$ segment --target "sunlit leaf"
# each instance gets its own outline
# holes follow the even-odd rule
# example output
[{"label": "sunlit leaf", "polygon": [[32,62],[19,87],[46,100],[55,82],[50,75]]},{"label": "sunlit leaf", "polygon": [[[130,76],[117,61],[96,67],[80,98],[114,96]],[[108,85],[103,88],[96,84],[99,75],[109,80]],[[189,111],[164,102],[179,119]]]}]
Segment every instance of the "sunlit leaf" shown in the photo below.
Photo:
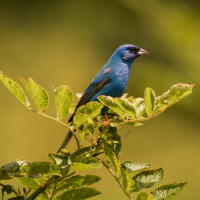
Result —
[{"label": "sunlit leaf", "polygon": [[58,115],[58,119],[62,119],[65,118],[68,113],[69,108],[71,104],[72,98],[73,98],[72,93],[69,87],[65,85],[58,87],[55,92],[55,96],[54,100],[55,102],[56,108]]},{"label": "sunlit leaf", "polygon": [[92,188],[83,188],[85,187],[81,188],[69,190],[65,192],[58,196],[55,200],[82,200],[87,199],[94,196],[101,194],[102,193]]},{"label": "sunlit leaf", "polygon": [[69,111],[68,112],[72,114],[74,113],[76,106],[76,104],[71,104],[69,108]]},{"label": "sunlit leaf", "polygon": [[78,128],[83,124],[89,120],[86,118],[88,118],[92,119],[96,117],[100,114],[103,107],[103,105],[101,103],[97,102],[90,102],[85,105],[81,106],[76,112],[73,119],[73,127],[74,125],[77,129]]},{"label": "sunlit leaf", "polygon": [[34,162],[27,164],[25,167],[24,166],[20,172],[23,174],[32,175],[44,174],[42,175],[59,175],[60,177],[61,173],[61,172],[57,166],[51,163],[47,162]]},{"label": "sunlit leaf", "polygon": [[132,103],[128,100],[124,98],[114,98],[114,102],[117,103],[118,106],[127,113],[129,113],[127,114],[133,118],[135,118],[136,114],[135,108],[133,104],[134,103]]},{"label": "sunlit leaf", "polygon": [[130,161],[126,161],[122,163],[122,165],[127,171],[127,172],[131,173],[132,172],[139,172],[137,171],[148,169],[150,166],[150,164],[144,163],[137,163]]},{"label": "sunlit leaf", "polygon": [[[31,187],[31,193],[38,189],[40,185],[32,178],[31,177],[27,178],[29,177],[18,177],[18,178],[27,189],[30,189]],[[43,200],[47,200],[49,199],[47,195],[44,193],[42,193],[38,196],[37,197],[38,199]]]},{"label": "sunlit leaf", "polygon": [[171,87],[171,89],[166,92],[161,96],[160,95],[159,102],[159,107],[162,112],[164,110],[173,104],[177,102],[188,95],[192,93],[192,90],[194,86],[194,84],[188,85],[190,84],[183,84],[179,83]]},{"label": "sunlit leaf", "polygon": [[128,172],[123,168],[121,168],[121,172],[123,177],[123,185],[125,189],[125,190],[130,191],[135,187],[135,182]]},{"label": "sunlit leaf", "polygon": [[158,199],[154,199],[150,193],[147,193],[143,192],[139,194],[137,198],[137,200],[160,200]]},{"label": "sunlit leaf", "polygon": [[18,83],[7,77],[2,74],[0,74],[0,79],[2,82],[11,93],[23,104],[27,107],[31,105],[30,104],[23,90]]},{"label": "sunlit leaf", "polygon": [[148,116],[151,116],[155,108],[156,96],[152,88],[146,88],[144,95],[145,105],[145,110]]},{"label": "sunlit leaf", "polygon": [[118,114],[122,119],[125,119],[126,115],[127,116],[126,112],[119,107],[112,97],[108,96],[101,95],[97,97],[99,101],[105,105],[106,106],[110,108],[113,112]]},{"label": "sunlit leaf", "polygon": [[81,163],[88,164],[92,166],[97,169],[97,168],[101,168],[102,164],[101,160],[100,160],[95,157],[88,157],[83,159],[82,158]]},{"label": "sunlit leaf", "polygon": [[76,151],[71,155],[70,160],[73,162],[78,162],[82,160],[84,158],[89,157],[95,154],[96,153],[102,148],[101,145],[96,145],[98,146],[92,146],[81,148],[81,149]]},{"label": "sunlit leaf", "polygon": [[188,182],[183,182],[185,183],[174,183],[162,186],[151,192],[151,194],[154,198],[155,199],[162,200],[166,200],[170,199],[180,192],[187,183]]},{"label": "sunlit leaf", "polygon": [[145,103],[143,98],[138,98],[134,100],[133,104],[135,108],[136,112],[136,118],[140,117],[145,111]]},{"label": "sunlit leaf", "polygon": [[62,175],[63,175],[67,174],[70,168],[70,165],[71,163],[69,159],[69,156],[65,155],[67,154],[59,153],[48,153],[48,156],[53,162],[55,164],[58,166],[62,173]]},{"label": "sunlit leaf", "polygon": [[153,186],[160,181],[163,177],[163,173],[164,173],[162,168],[158,168],[160,169],[152,170],[143,171],[135,175],[133,178],[135,181],[135,188],[130,192],[136,192],[142,190],[151,188]]},{"label": "sunlit leaf", "polygon": [[101,177],[93,175],[88,175],[84,176],[78,175],[76,176],[74,176],[67,179],[63,181],[56,187],[56,191],[55,191],[56,193],[61,191],[66,190],[72,189],[78,187],[87,186],[95,183],[99,181],[100,179],[101,181]]},{"label": "sunlit leaf", "polygon": [[116,173],[116,174],[120,174],[121,172],[121,167],[120,162],[117,157],[108,144],[105,143],[104,146],[105,153],[107,157],[108,158],[110,159],[115,169]]}]

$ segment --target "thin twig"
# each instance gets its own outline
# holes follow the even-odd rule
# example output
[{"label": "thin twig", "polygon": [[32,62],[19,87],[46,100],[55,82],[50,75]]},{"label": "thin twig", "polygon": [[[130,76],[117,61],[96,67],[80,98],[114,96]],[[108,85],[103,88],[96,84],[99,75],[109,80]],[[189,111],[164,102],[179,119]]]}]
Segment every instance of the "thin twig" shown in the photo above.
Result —
[{"label": "thin twig", "polygon": [[29,110],[33,111],[33,112],[48,118],[53,120],[68,128],[73,135],[76,141],[78,149],[80,149],[80,144],[78,139],[77,136],[76,136],[74,131],[72,127],[68,125],[53,117],[52,117],[40,112],[38,112],[29,107]]},{"label": "thin twig", "polygon": [[119,180],[118,179],[115,175],[113,171],[106,165],[104,161],[102,161],[103,164],[109,171],[118,183],[119,184],[121,188],[128,197],[130,200],[133,200],[131,197],[123,187]]}]

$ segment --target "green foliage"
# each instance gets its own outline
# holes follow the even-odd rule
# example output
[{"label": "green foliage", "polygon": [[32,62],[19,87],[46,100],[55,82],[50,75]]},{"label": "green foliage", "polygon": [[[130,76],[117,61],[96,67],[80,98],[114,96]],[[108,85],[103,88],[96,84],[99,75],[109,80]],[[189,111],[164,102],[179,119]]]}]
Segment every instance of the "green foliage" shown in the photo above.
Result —
[{"label": "green foliage", "polygon": [[[42,200],[54,199],[59,200],[83,200],[101,194],[101,192],[87,186],[91,185],[101,180],[99,176],[89,175],[83,176],[77,175],[73,176],[80,171],[91,169],[100,169],[103,164],[119,184],[121,188],[128,198],[131,199],[130,193],[149,189],[162,180],[164,172],[162,168],[149,170],[151,164],[142,163],[138,163],[131,161],[120,162],[120,158],[122,147],[121,137],[118,128],[124,124],[136,126],[141,126],[143,121],[148,120],[160,114],[170,106],[191,93],[194,85],[184,84],[176,84],[169,90],[160,96],[156,97],[155,92],[150,87],[145,90],[144,98],[134,98],[125,94],[120,98],[114,98],[107,96],[98,96],[99,102],[91,102],[78,108],[75,114],[72,127],[60,121],[61,119],[65,118],[68,113],[73,113],[76,105],[72,103],[73,96],[71,91],[68,86],[61,86],[53,90],[54,94],[54,98],[57,114],[56,119],[42,113],[47,108],[49,100],[47,92],[30,78],[28,82],[21,78],[20,79],[25,88],[32,98],[38,108],[39,112],[32,109],[22,88],[16,82],[0,73],[0,80],[17,99],[30,110],[43,116],[47,117],[56,121],[72,131],[76,129],[79,134],[79,141],[76,133],[74,136],[77,142],[78,151],[71,153],[66,150],[62,150],[58,153],[48,153],[48,156],[52,162],[34,162],[30,163],[23,160],[19,160],[12,162],[0,167],[0,181],[15,178],[19,179],[25,187],[23,189],[24,195],[19,194],[12,186],[0,183],[3,193],[13,193],[17,196],[10,199],[25,199],[30,200],[36,198]],[[148,193],[142,192],[138,195],[137,200],[166,200],[171,198],[181,191],[187,182],[182,183],[176,183],[162,186]],[[103,106],[110,107],[111,113],[115,112],[118,116],[105,117],[105,121],[97,122],[96,118],[101,114]],[[80,143],[86,137],[91,142],[91,146],[80,148]],[[106,157],[106,161],[98,156],[103,152]],[[79,99],[82,94],[76,95]],[[133,177],[131,173],[137,173]],[[98,132],[97,136],[93,132]]]}]

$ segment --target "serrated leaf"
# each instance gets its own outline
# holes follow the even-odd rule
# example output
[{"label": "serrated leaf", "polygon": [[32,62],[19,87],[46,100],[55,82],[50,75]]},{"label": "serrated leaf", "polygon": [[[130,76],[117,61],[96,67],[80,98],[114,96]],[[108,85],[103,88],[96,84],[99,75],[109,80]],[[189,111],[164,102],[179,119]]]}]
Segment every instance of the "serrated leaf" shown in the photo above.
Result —
[{"label": "serrated leaf", "polygon": [[54,99],[55,103],[58,116],[57,115],[58,119],[62,119],[65,118],[68,113],[69,108],[71,104],[72,98],[73,98],[72,93],[69,87],[65,85],[58,87],[55,92],[55,97]]},{"label": "serrated leaf", "polygon": [[77,129],[78,128],[83,124],[88,121],[87,117],[88,118],[92,119],[96,117],[100,114],[103,107],[103,105],[101,103],[97,102],[90,102],[85,105],[84,105],[79,108],[78,109],[75,114],[73,120],[73,127],[74,125]]},{"label": "serrated leaf", "polygon": [[[31,193],[38,189],[40,185],[32,178],[24,177],[18,177],[18,178],[24,186],[28,189],[32,188],[31,189]],[[44,193],[42,193],[38,196],[37,197],[38,199],[43,200],[47,200],[49,199],[47,195]]]},{"label": "serrated leaf", "polygon": [[81,188],[69,190],[65,192],[58,196],[55,200],[82,200],[87,199],[94,196],[101,194],[102,193],[92,188],[83,188],[85,187]]},{"label": "serrated leaf", "polygon": [[120,162],[117,157],[108,144],[105,143],[104,146],[105,153],[107,157],[108,158],[110,159],[115,169],[117,175],[121,173],[121,167]]},{"label": "serrated leaf", "polygon": [[103,95],[101,95],[97,97],[99,101],[109,108],[115,113],[116,113],[123,119],[125,119],[127,115],[126,112],[119,107],[112,97]]},{"label": "serrated leaf", "polygon": [[81,131],[80,135],[79,136],[80,141],[86,137],[88,135],[92,135],[94,131],[102,126],[102,124],[100,123],[92,123],[94,124],[90,124],[87,126],[82,130]]},{"label": "serrated leaf", "polygon": [[151,194],[154,198],[156,200],[166,200],[170,199],[180,192],[187,183],[188,182],[183,182],[185,183],[174,183],[162,186],[151,192]]},{"label": "serrated leaf", "polygon": [[133,178],[135,181],[135,188],[130,192],[136,192],[142,190],[151,188],[153,186],[160,181],[163,177],[163,173],[164,173],[162,168],[159,168],[159,169],[143,171],[138,174],[136,174]]},{"label": "serrated leaf", "polygon": [[133,118],[135,118],[136,114],[135,108],[133,104],[128,100],[124,98],[114,98],[114,102],[123,110],[127,113],[128,113],[129,116]]},{"label": "serrated leaf", "polygon": [[42,112],[46,110],[48,106],[49,100],[49,98],[46,90],[44,89],[36,83],[34,82],[32,78],[29,78],[28,82],[29,88],[29,90],[28,90],[34,102],[38,108],[40,112]]},{"label": "serrated leaf", "polygon": [[171,89],[166,92],[161,96],[159,98],[159,108],[162,112],[164,110],[173,104],[177,102],[188,95],[192,93],[192,90],[194,86],[194,84],[188,85],[190,84],[183,84],[179,83],[172,86]]},{"label": "serrated leaf", "polygon": [[2,82],[6,87],[20,102],[27,107],[31,106],[30,105],[30,104],[23,90],[18,83],[7,77],[2,74],[0,74],[0,79]]},{"label": "serrated leaf", "polygon": [[140,117],[145,111],[145,103],[143,98],[136,98],[138,99],[134,99],[133,104],[135,108],[136,112],[136,118]]},{"label": "serrated leaf", "polygon": [[48,156],[53,162],[55,164],[58,166],[62,173],[62,175],[66,175],[68,172],[69,171],[71,162],[70,163],[69,157],[68,155],[61,153],[48,153]]},{"label": "serrated leaf", "polygon": [[150,193],[147,193],[143,192],[139,194],[137,198],[137,200],[155,200]]},{"label": "serrated leaf", "polygon": [[121,168],[121,172],[123,177],[123,185],[125,189],[125,190],[130,191],[135,187],[135,182],[128,172],[123,168]]},{"label": "serrated leaf", "polygon": [[102,164],[101,160],[100,160],[95,157],[87,157],[89,158],[85,158],[81,160],[81,163],[88,164],[92,166],[97,169],[97,168],[101,168]]},{"label": "serrated leaf", "polygon": [[145,110],[148,116],[151,116],[155,108],[156,98],[156,96],[152,88],[146,88],[144,95],[145,105]]},{"label": "serrated leaf", "polygon": [[110,130],[110,134],[112,134],[112,140],[116,141],[116,143],[112,143],[111,146],[112,149],[115,153],[118,158],[119,158],[119,157],[121,153],[121,145],[122,147],[121,141],[121,137],[119,133],[118,134],[118,129],[115,127],[111,127]]},{"label": "serrated leaf", "polygon": [[130,161],[126,161],[122,163],[122,165],[127,171],[127,172],[131,173],[132,172],[136,172],[150,168],[150,164],[144,163],[137,163]]},{"label": "serrated leaf", "polygon": [[13,178],[8,174],[10,173],[8,173],[4,170],[0,168],[0,180],[8,180]]},{"label": "serrated leaf", "polygon": [[96,153],[102,148],[101,145],[96,145],[98,146],[91,146],[82,148],[79,150],[78,150],[71,155],[70,160],[73,162],[80,162],[83,158],[90,157]]},{"label": "serrated leaf", "polygon": [[33,162],[28,164],[24,167],[23,167],[21,171],[20,172],[20,173],[30,175],[36,175],[40,174],[47,175],[56,175],[60,176],[61,174],[61,172],[59,168],[55,165],[51,163],[47,162]]},{"label": "serrated leaf", "polygon": [[20,176],[19,170],[20,171],[26,164],[27,166],[28,162],[21,160],[17,160],[19,161],[15,161],[7,164],[1,167],[2,169],[8,173],[13,177],[17,177]]},{"label": "serrated leaf", "polygon": [[74,176],[67,179],[61,182],[56,188],[55,193],[65,190],[73,189],[74,188],[78,187],[87,186],[95,183],[99,181],[100,179],[101,181],[101,177],[93,175],[88,175],[84,176],[78,175],[76,176]]}]

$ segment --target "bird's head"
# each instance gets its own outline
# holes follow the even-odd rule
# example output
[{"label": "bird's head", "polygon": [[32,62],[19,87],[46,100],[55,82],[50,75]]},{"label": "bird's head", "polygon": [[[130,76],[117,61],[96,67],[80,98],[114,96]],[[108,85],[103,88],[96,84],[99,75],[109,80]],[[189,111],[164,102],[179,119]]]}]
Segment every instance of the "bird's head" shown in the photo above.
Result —
[{"label": "bird's head", "polygon": [[131,61],[133,61],[138,57],[142,55],[148,54],[148,52],[143,49],[138,47],[134,45],[123,45],[119,47],[116,51],[116,53],[120,56],[122,60],[127,61],[133,62]]}]

